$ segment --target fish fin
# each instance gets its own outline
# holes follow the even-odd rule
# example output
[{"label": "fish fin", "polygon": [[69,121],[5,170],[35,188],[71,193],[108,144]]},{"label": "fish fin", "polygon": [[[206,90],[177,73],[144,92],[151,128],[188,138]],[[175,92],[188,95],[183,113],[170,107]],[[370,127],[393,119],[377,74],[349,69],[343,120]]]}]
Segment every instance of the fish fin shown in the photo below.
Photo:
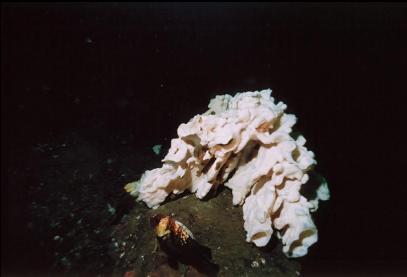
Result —
[{"label": "fish fin", "polygon": [[190,237],[194,239],[193,233],[183,224],[180,222],[176,220],[175,219],[175,223],[182,227],[182,228]]}]

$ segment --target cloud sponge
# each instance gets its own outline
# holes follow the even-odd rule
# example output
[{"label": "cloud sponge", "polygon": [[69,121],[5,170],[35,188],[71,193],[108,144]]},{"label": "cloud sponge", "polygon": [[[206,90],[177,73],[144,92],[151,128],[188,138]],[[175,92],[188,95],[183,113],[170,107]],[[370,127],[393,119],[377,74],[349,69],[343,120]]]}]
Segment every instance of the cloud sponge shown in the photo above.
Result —
[{"label": "cloud sponge", "polygon": [[220,95],[211,100],[207,112],[195,116],[187,123],[181,124],[178,129],[178,138],[171,140],[171,146],[161,168],[146,171],[138,181],[126,185],[125,189],[139,200],[144,202],[151,208],[158,207],[170,193],[178,194],[188,190],[201,199],[205,197],[211,189],[224,185],[232,190],[234,205],[243,205],[244,227],[247,233],[247,241],[261,247],[269,242],[274,231],[284,244],[283,251],[288,257],[299,257],[307,254],[308,248],[318,240],[317,229],[309,213],[318,209],[318,200],[329,200],[329,192],[326,182],[320,185],[314,199],[306,199],[301,193],[301,188],[306,185],[309,178],[309,172],[316,163],[313,152],[306,149],[304,136],[292,137],[292,128],[296,121],[296,116],[285,113],[286,105],[281,102],[275,103],[270,90],[238,93],[233,97],[229,95]]}]

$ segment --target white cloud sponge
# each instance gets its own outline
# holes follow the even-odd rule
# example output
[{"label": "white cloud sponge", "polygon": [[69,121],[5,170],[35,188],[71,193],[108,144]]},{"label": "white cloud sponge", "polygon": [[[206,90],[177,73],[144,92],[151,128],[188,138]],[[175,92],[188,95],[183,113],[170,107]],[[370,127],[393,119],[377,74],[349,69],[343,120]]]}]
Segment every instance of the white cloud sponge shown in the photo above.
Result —
[{"label": "white cloud sponge", "polygon": [[292,258],[307,255],[308,247],[318,240],[317,230],[309,212],[318,209],[318,200],[329,200],[329,192],[326,182],[320,186],[315,199],[307,199],[300,194],[300,188],[310,179],[307,173],[316,163],[313,153],[305,148],[305,139],[301,135],[295,139],[291,136],[292,126],[297,122],[294,115],[284,113],[286,106],[283,102],[275,103],[270,90],[238,93],[233,97],[229,95],[217,96],[209,102],[209,110],[203,114],[194,116],[188,123],[179,125],[177,138],[172,140],[170,149],[164,158],[162,168],[146,171],[138,181],[126,185],[125,189],[139,200],[144,202],[151,208],[157,208],[170,193],[178,194],[188,190],[194,193],[201,199],[205,197],[211,189],[223,184],[232,190],[234,205],[243,205],[244,227],[247,233],[247,241],[255,244],[260,247],[266,245],[270,240],[274,229],[277,231],[277,236],[282,239],[284,253]]}]

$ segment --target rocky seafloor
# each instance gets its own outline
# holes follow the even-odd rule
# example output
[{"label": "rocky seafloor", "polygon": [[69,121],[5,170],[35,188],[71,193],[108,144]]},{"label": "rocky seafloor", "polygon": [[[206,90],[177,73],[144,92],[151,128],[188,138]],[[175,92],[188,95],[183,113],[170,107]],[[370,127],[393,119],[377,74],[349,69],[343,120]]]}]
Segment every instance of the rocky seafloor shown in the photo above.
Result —
[{"label": "rocky seafloor", "polygon": [[116,230],[113,235],[116,247],[116,252],[119,257],[117,271],[120,275],[122,269],[126,268],[137,276],[161,276],[165,275],[172,276],[202,276],[191,266],[181,264],[175,269],[171,268],[166,261],[165,254],[159,250],[155,249],[156,244],[154,234],[149,224],[149,218],[156,214],[170,214],[189,228],[199,242],[212,250],[213,261],[221,267],[217,276],[299,276],[300,267],[298,263],[288,259],[282,254],[280,245],[276,244],[264,249],[260,249],[245,241],[245,233],[243,229],[242,208],[232,206],[232,199],[231,190],[224,189],[209,199],[203,201],[190,194],[186,194],[177,199],[170,200],[165,204],[154,210],[146,210],[142,204],[137,204],[129,214],[116,226]]},{"label": "rocky seafloor", "polygon": [[[301,271],[299,261],[287,259],[283,254],[278,239],[274,238],[268,247],[261,249],[245,241],[245,232],[243,226],[242,208],[233,206],[231,191],[222,187],[204,200],[197,199],[194,195],[187,193],[177,196],[170,196],[167,202],[157,209],[149,209],[142,203],[138,203],[123,190],[125,183],[136,180],[144,171],[161,165],[160,160],[166,149],[160,155],[156,155],[150,147],[144,146],[136,149],[134,145],[135,135],[130,133],[111,135],[101,139],[96,139],[91,131],[77,132],[50,137],[27,148],[12,149],[8,169],[10,185],[18,187],[10,200],[11,210],[20,209],[25,216],[17,218],[23,226],[10,242],[12,251],[8,258],[15,264],[8,269],[10,273],[54,276],[59,274],[78,276],[205,276],[193,267],[181,263],[169,265],[166,254],[158,248],[155,236],[149,222],[151,216],[159,213],[173,216],[189,228],[199,242],[212,250],[213,262],[219,265],[218,276],[298,276]],[[23,245],[12,244],[16,241],[26,241]]]}]

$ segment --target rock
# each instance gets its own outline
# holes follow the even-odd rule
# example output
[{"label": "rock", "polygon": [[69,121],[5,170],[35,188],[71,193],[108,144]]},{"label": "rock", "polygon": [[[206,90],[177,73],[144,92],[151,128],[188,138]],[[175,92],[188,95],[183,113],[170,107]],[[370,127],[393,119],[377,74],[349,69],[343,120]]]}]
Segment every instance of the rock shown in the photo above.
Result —
[{"label": "rock", "polygon": [[[298,261],[289,260],[283,253],[281,245],[270,245],[265,248],[257,248],[253,244],[245,242],[245,232],[243,226],[242,209],[232,205],[232,195],[230,190],[222,189],[217,193],[213,192],[211,197],[201,201],[195,197],[185,197],[185,194],[180,194],[177,198],[167,202],[156,209],[149,209],[142,203],[136,203],[134,209],[130,212],[125,230],[114,234],[117,241],[131,241],[132,248],[126,250],[126,260],[130,260],[134,270],[140,276],[185,276],[202,276],[197,270],[178,262],[178,268],[174,269],[168,265],[168,259],[165,254],[157,248],[157,242],[149,222],[149,218],[158,213],[170,215],[175,214],[176,219],[186,225],[194,235],[196,240],[212,250],[213,261],[220,266],[219,276],[297,276],[296,272],[301,270]],[[251,266],[252,261],[256,261],[259,266],[255,268]],[[138,239],[128,239],[130,234]],[[125,269],[115,268],[118,272]],[[273,238],[274,243],[279,240]],[[269,263],[265,261],[274,261]]]},{"label": "rock", "polygon": [[128,271],[124,273],[123,277],[136,277],[138,276],[134,270],[130,271]]}]

